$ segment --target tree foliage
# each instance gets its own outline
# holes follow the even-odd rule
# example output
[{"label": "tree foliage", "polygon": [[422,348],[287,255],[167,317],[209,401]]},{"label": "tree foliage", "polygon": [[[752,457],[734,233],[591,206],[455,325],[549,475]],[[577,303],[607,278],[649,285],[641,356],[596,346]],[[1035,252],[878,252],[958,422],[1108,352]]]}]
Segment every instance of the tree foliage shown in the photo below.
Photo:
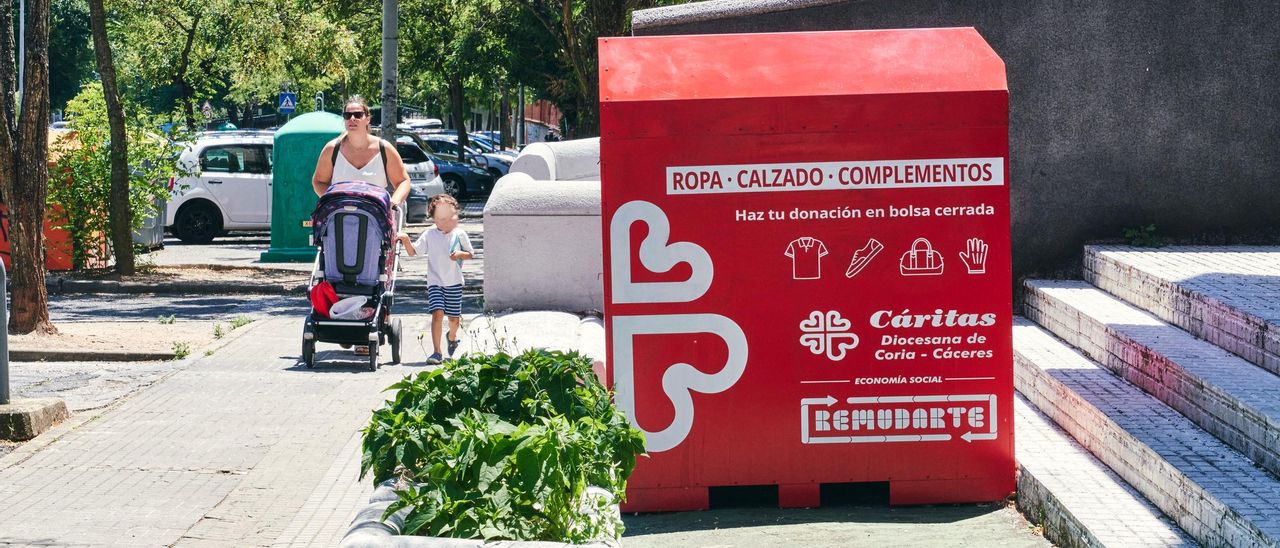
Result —
[{"label": "tree foliage", "polygon": [[[125,95],[157,112],[179,111],[187,125],[195,126],[204,101],[236,118],[258,106],[271,103],[285,85],[303,97],[348,83],[360,33],[346,26],[350,21],[334,17],[305,0],[262,0],[251,2],[228,0],[181,0],[159,3],[146,0],[116,0],[107,4],[111,12],[113,43],[121,44],[117,57]],[[308,110],[309,102],[301,101],[300,111]]]},{"label": "tree foliage", "polygon": [[[70,122],[71,131],[52,145],[57,159],[51,171],[48,204],[60,206],[65,213],[63,219],[55,219],[57,227],[67,229],[72,235],[74,251],[73,259],[78,269],[92,262],[107,260],[110,250],[99,245],[103,235],[110,233],[110,220],[106,212],[111,190],[110,131],[107,108],[101,84],[94,81],[84,86],[78,95],[67,104],[77,115]],[[126,120],[130,174],[129,181],[129,203],[132,214],[132,230],[140,228],[144,220],[157,212],[155,205],[157,199],[167,198],[169,177],[178,175],[175,157],[181,152],[180,146],[155,134],[153,118],[137,115],[140,109],[126,104],[127,110],[136,114]]]},{"label": "tree foliage", "polygon": [[536,78],[530,84],[537,87],[565,113],[569,120],[569,135],[575,137],[599,136],[598,103],[598,65],[597,42],[599,37],[622,36],[629,32],[631,14],[633,10],[682,3],[688,0],[505,0],[524,10],[537,25],[532,27],[528,18],[509,28],[509,42],[512,48],[538,48],[545,52],[553,43],[558,64],[541,63],[542,74],[519,74]]},{"label": "tree foliage", "polygon": [[509,55],[499,31],[504,5],[498,0],[406,0],[401,3],[401,20],[409,23],[402,26],[401,56],[404,60],[402,72],[418,75],[411,82],[422,88],[431,87],[442,90],[447,97],[451,119],[458,132],[460,144],[466,146],[467,96],[476,97],[476,90],[492,90],[494,77],[509,63]]},{"label": "tree foliage", "polygon": [[90,41],[90,17],[88,5],[84,0],[53,0],[51,4],[50,25],[50,100],[52,110],[63,110],[66,104],[77,92],[83,83],[91,79],[94,71],[94,59]]}]

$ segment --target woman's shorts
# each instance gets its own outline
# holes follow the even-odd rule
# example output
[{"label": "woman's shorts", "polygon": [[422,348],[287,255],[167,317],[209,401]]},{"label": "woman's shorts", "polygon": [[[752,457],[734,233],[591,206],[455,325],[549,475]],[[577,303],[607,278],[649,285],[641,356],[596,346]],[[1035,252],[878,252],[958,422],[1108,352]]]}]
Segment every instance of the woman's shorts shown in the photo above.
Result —
[{"label": "woman's shorts", "polygon": [[438,310],[443,311],[445,315],[452,317],[461,317],[463,285],[445,286],[431,285],[427,287],[428,307],[428,313],[433,312]]}]

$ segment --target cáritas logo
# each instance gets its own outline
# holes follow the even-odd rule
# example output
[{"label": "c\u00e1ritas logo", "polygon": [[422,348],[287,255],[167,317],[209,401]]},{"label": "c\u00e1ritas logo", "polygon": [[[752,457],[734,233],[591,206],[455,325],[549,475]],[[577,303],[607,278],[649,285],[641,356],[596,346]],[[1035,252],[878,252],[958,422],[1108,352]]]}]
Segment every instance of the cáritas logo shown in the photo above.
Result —
[{"label": "c\u00e1ritas logo", "polygon": [[948,310],[936,309],[931,313],[911,313],[911,309],[902,309],[901,311],[881,310],[872,314],[870,318],[870,324],[877,329],[892,328],[951,327],[990,327],[996,323],[996,313],[962,313],[954,309]]}]

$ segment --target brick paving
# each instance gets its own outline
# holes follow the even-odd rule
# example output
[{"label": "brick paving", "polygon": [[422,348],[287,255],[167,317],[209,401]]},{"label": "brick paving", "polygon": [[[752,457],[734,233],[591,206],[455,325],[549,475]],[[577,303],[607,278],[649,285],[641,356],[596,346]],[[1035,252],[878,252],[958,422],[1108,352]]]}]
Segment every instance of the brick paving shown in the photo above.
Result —
[{"label": "brick paving", "polygon": [[1184,246],[1153,249],[1122,246],[1086,246],[1084,260],[1085,280],[1241,357],[1270,371],[1280,374],[1280,247],[1218,246]]},{"label": "brick paving", "polygon": [[1027,285],[1026,315],[1109,369],[1177,410],[1194,422],[1274,473],[1280,474],[1280,403],[1280,378],[1228,352],[1166,323],[1083,282],[1029,281]]},{"label": "brick paving", "polygon": [[[377,373],[365,373],[363,362],[335,345],[321,345],[317,370],[307,370],[298,363],[302,315],[266,317],[236,331],[235,340],[210,355],[150,377],[156,383],[109,406],[78,414],[49,433],[0,456],[0,545],[251,546],[336,546],[373,491],[369,480],[359,481],[361,429],[386,396],[383,389],[408,374],[422,370],[430,337],[416,338],[430,327],[428,315],[401,314],[406,336],[403,352],[406,365],[384,365]],[[496,316],[465,314],[462,351],[547,347],[580,350],[602,360],[604,334],[601,320],[556,312],[523,312]]]},{"label": "brick paving", "polygon": [[1280,540],[1280,520],[1275,501],[1280,500],[1280,481],[1257,467],[1249,459],[1195,425],[1174,410],[1120,378],[1030,322],[1019,319],[1014,326],[1015,386],[1020,393],[1199,542],[1212,546],[1276,545]]},{"label": "brick paving", "polygon": [[1196,546],[1194,542],[1155,507],[1021,397],[1015,397],[1016,454],[1020,469],[1018,488],[1018,507],[1023,513],[1040,520],[1047,538],[1061,546]]},{"label": "brick paving", "polygon": [[[372,485],[357,482],[358,431],[385,397],[381,389],[421,366],[386,366],[377,373],[360,372],[355,362],[340,364],[350,353],[330,351],[321,355],[330,362],[313,372],[296,365],[300,342],[300,317],[256,321],[247,336],[107,410],[99,417],[56,434],[54,440],[26,444],[0,460],[0,544],[179,546],[208,544],[246,546],[337,544],[356,510],[367,500]],[[420,365],[422,351],[407,343],[405,353]],[[420,325],[423,318],[408,318],[409,325]]]}]

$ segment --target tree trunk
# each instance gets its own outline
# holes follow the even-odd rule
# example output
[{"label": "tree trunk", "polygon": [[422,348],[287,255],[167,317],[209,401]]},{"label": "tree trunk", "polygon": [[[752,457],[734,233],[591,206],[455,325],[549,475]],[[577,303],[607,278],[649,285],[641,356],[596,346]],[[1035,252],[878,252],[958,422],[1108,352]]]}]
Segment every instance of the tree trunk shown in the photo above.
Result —
[{"label": "tree trunk", "polygon": [[130,203],[130,197],[127,140],[123,109],[118,92],[115,69],[110,45],[108,41],[103,0],[89,0],[91,25],[98,71],[100,75],[106,102],[111,140],[110,158],[111,162],[110,213],[112,245],[116,261],[116,272],[127,277],[135,273],[135,259],[133,249],[132,213]]},{"label": "tree trunk", "polygon": [[48,51],[50,0],[30,0],[27,4],[24,86],[18,129],[16,164],[10,202],[11,259],[13,267],[11,312],[9,330],[16,334],[24,334],[39,330],[48,333],[58,332],[49,322],[47,303],[43,228],[48,178],[48,135],[49,113]]},{"label": "tree trunk", "polygon": [[468,145],[466,123],[464,116],[465,112],[465,96],[462,75],[454,73],[447,76],[448,88],[452,113],[458,137],[459,148],[458,153],[459,161],[467,164],[465,149]]},{"label": "tree trunk", "polygon": [[236,105],[232,105],[227,108],[228,120],[238,128],[246,129],[247,125],[243,123],[243,118],[240,117],[240,110]]},{"label": "tree trunk", "polygon": [[194,41],[202,15],[196,14],[193,18],[190,27],[187,31],[186,41],[181,55],[175,82],[179,87],[188,129],[190,131],[196,131],[195,121],[193,91],[187,80],[187,72],[190,65],[190,58]]},{"label": "tree trunk", "polygon": [[[8,154],[9,158],[0,158],[0,172],[6,169],[12,170],[12,150],[13,126],[16,121],[15,101],[16,81],[16,52],[13,33],[11,31],[14,25],[13,2],[3,1],[0,5],[0,38],[0,134],[0,154]],[[11,177],[6,177],[0,173],[0,199],[8,195],[8,186],[3,186],[11,182]]]},{"label": "tree trunk", "polygon": [[251,129],[256,127],[256,119],[255,106],[250,103],[246,103],[243,107],[241,118],[242,124],[237,124],[237,127],[243,129]]}]

